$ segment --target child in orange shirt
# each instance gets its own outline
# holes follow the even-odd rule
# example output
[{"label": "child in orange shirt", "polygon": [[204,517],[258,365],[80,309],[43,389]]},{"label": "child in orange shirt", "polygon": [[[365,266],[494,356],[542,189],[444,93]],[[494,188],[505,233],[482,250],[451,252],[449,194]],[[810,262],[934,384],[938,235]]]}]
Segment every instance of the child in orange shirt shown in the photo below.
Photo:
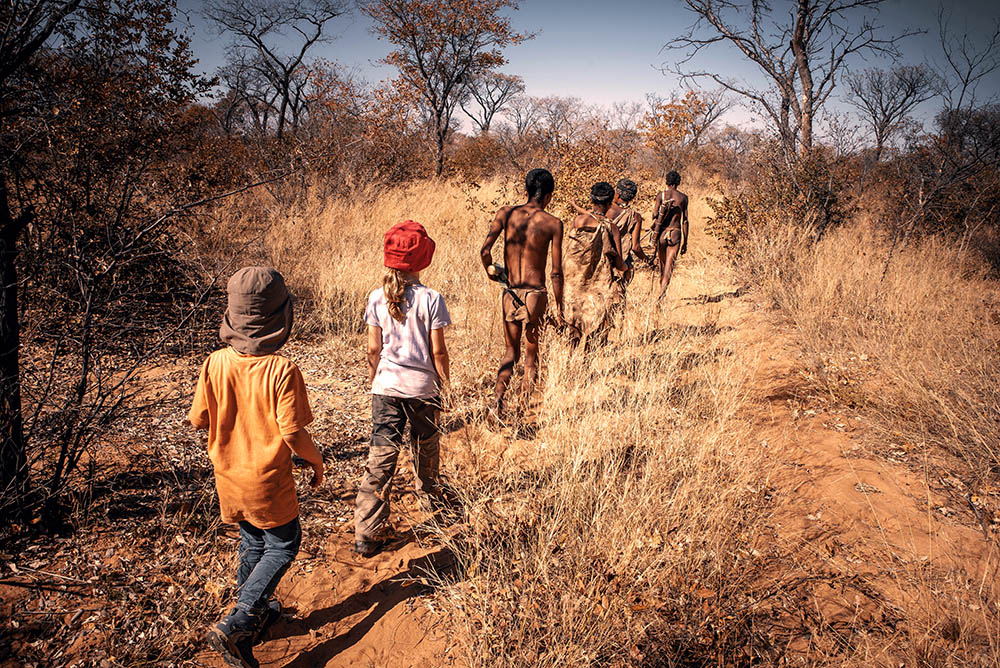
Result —
[{"label": "child in orange shirt", "polygon": [[247,267],[237,272],[228,282],[228,306],[220,331],[220,338],[230,346],[212,353],[202,367],[189,419],[196,428],[208,430],[208,453],[214,467],[222,521],[239,525],[241,540],[237,581],[239,589],[236,608],[210,631],[208,641],[230,665],[257,668],[252,649],[267,627],[280,616],[280,606],[270,599],[280,579],[295,558],[301,542],[298,505],[292,469],[292,453],[312,464],[314,488],[323,483],[324,463],[305,427],[313,420],[302,375],[293,362],[274,353],[287,341],[292,325],[292,302],[282,276],[271,268]]}]

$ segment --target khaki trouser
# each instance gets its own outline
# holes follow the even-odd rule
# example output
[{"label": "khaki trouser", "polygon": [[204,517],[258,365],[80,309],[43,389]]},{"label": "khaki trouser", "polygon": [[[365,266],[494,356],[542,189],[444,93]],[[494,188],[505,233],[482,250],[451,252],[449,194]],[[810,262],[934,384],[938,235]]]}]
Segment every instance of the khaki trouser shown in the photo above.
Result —
[{"label": "khaki trouser", "polygon": [[439,494],[440,434],[438,427],[438,402],[434,400],[400,398],[376,394],[372,396],[373,428],[367,464],[356,499],[355,522],[356,541],[372,540],[384,526],[389,516],[389,499],[392,479],[396,469],[405,426],[409,421],[411,433],[410,443],[416,481],[416,492],[422,503],[427,503]]}]

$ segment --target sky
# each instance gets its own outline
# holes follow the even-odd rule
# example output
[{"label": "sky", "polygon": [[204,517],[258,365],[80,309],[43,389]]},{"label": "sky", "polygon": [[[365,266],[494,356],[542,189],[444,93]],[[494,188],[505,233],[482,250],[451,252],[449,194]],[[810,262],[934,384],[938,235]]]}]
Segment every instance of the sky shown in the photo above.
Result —
[{"label": "sky", "polygon": [[[528,95],[543,96],[554,95],[578,97],[586,103],[607,106],[619,101],[643,101],[648,92],[667,97],[683,89],[676,76],[662,73],[660,65],[677,61],[677,52],[664,50],[665,45],[691,25],[695,16],[678,0],[523,0],[518,9],[510,14],[515,30],[538,32],[535,38],[505,51],[509,61],[502,71],[523,77]],[[374,83],[395,76],[395,69],[378,63],[390,51],[390,45],[372,34],[370,20],[355,10],[350,15],[336,18],[331,25],[334,39],[315,46],[312,54],[338,63]],[[890,35],[917,29],[927,33],[904,38],[899,45],[904,64],[941,60],[937,24],[941,0],[885,0],[877,17]],[[179,0],[177,4],[186,21],[200,69],[212,74],[224,58],[227,36],[219,36],[200,14],[201,1]],[[994,0],[959,0],[946,3],[951,29],[958,36],[981,37],[1000,16],[1000,4]],[[732,49],[719,44],[698,57],[697,66],[758,85],[765,83],[757,69]],[[727,121],[739,124],[753,123],[751,109],[738,104],[727,116]],[[996,72],[980,91],[988,95],[1000,95],[1000,72]],[[886,66],[888,60],[854,60],[855,67]],[[842,109],[841,90],[835,91],[832,108]],[[925,103],[920,113],[927,117],[934,115],[933,103]],[[776,0],[778,8],[789,0]]]}]

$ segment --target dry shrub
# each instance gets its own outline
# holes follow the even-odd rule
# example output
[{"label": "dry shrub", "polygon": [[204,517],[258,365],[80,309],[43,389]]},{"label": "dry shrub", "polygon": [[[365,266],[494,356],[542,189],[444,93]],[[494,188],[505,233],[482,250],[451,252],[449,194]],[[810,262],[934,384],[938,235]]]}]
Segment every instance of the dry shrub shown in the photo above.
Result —
[{"label": "dry shrub", "polygon": [[449,169],[454,171],[459,178],[468,182],[476,182],[494,177],[497,173],[502,171],[503,162],[499,158],[504,155],[504,144],[493,134],[481,134],[474,137],[461,137],[454,140],[454,147],[448,163]]},{"label": "dry shrub", "polygon": [[[720,188],[720,197],[707,200],[713,212],[708,219],[708,232],[720,241],[724,250],[737,269],[751,272],[747,279],[757,278],[752,272],[764,264],[757,258],[763,244],[769,243],[765,235],[779,232],[784,238],[775,243],[782,246],[802,236],[820,238],[829,230],[846,221],[854,211],[853,192],[844,189],[844,183],[850,179],[845,163],[820,150],[795,164],[787,164],[776,146],[754,153],[751,166],[737,183]],[[799,231],[790,233],[785,231],[790,225]]]}]

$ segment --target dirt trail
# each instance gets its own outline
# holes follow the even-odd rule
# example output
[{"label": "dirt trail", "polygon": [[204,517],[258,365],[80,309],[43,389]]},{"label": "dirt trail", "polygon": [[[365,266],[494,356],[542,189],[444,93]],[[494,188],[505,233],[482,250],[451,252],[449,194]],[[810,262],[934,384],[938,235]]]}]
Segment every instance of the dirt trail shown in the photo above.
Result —
[{"label": "dirt trail", "polygon": [[[777,325],[773,316],[755,306],[752,295],[742,296],[735,286],[705,275],[712,267],[705,256],[682,263],[671,289],[670,324],[699,327],[711,316],[731,345],[755,347],[759,363],[750,386],[751,400],[745,416],[766,455],[774,508],[769,527],[784,558],[784,579],[799,578],[798,600],[798,628],[789,635],[789,649],[806,652],[843,641],[844,632],[861,622],[884,625],[901,608],[919,607],[932,624],[935,614],[928,572],[960,574],[972,583],[994,575],[996,554],[979,529],[936,511],[947,503],[910,462],[893,462],[865,457],[859,439],[865,425],[848,411],[827,405],[811,394],[803,378],[804,365],[793,332]],[[392,520],[401,537],[389,549],[371,560],[362,560],[351,552],[351,507],[354,479],[347,478],[340,489],[338,505],[322,511],[338,518],[336,529],[318,544],[309,544],[279,588],[278,595],[288,613],[256,653],[265,666],[380,666],[398,668],[452,665],[455,648],[445,626],[430,607],[421,578],[429,566],[442,567],[448,558],[418,534],[422,517],[408,495],[394,505]],[[368,399],[355,389],[345,404],[338,389],[358,383],[360,366],[343,377],[317,381],[305,370],[313,388],[336,410],[364,422]],[[402,459],[397,490],[413,489],[408,460]],[[444,468],[449,468],[449,446],[459,447],[447,437],[443,440]],[[197,658],[204,665],[223,665],[206,651]],[[635,285],[641,294],[649,278],[640,274]],[[364,446],[358,442],[355,459]]]},{"label": "dirt trail", "polygon": [[[720,319],[732,327],[733,344],[757,348],[757,361],[744,418],[753,426],[753,438],[764,454],[774,508],[769,523],[781,572],[774,577],[788,585],[785,607],[774,617],[789,651],[806,655],[834,655],[848,648],[873,647],[861,642],[861,636],[888,638],[904,632],[928,645],[919,650],[932,656],[934,642],[957,640],[957,634],[984,637],[991,633],[975,602],[985,593],[990,598],[997,567],[996,544],[959,499],[947,496],[936,467],[901,448],[894,450],[895,459],[872,455],[864,418],[824,396],[809,379],[809,370],[793,329],[753,303],[753,295],[723,300]],[[898,646],[881,655],[877,649],[865,659],[873,662],[894,660]],[[967,610],[957,609],[964,599]]]}]

